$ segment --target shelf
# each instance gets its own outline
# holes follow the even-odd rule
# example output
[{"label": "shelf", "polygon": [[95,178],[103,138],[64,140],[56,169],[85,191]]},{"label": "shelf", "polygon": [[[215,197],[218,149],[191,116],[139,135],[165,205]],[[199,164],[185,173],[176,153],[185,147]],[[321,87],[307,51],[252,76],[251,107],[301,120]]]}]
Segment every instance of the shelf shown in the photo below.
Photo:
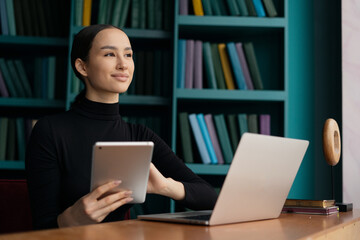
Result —
[{"label": "shelf", "polygon": [[235,27],[240,28],[238,27],[255,28],[253,27],[262,28],[283,28],[286,26],[286,22],[285,18],[270,18],[248,17],[243,17],[221,16],[193,16],[187,15],[189,16],[179,16],[178,19],[179,27],[187,26],[196,27],[221,27],[228,28]]},{"label": "shelf", "polygon": [[2,35],[1,37],[0,35],[0,44],[21,45],[29,45],[33,46],[34,45],[38,45],[43,47],[52,46],[67,47],[68,45],[68,39],[66,38],[46,37],[42,37],[24,36],[6,36]]},{"label": "shelf", "polygon": [[262,90],[226,90],[204,89],[177,89],[175,93],[177,99],[202,100],[209,100],[213,101],[218,100],[227,100],[232,101],[236,100],[241,101],[286,101],[286,94],[284,91]]},{"label": "shelf", "polygon": [[229,165],[214,165],[196,164],[185,164],[195,173],[201,175],[226,175],[229,169]]},{"label": "shelf", "polygon": [[25,168],[25,163],[24,161],[20,161],[0,160],[0,169],[3,170],[24,170]]},{"label": "shelf", "polygon": [[63,100],[52,100],[44,99],[24,98],[0,98],[0,106],[11,107],[20,107],[41,108],[65,108],[65,101]]},{"label": "shelf", "polygon": [[[168,32],[160,30],[139,29],[124,28],[123,31],[127,34],[129,38],[136,39],[168,39],[168,40],[172,39],[172,32]],[[83,27],[84,26],[75,26],[72,28],[72,32],[75,34],[79,32]]]}]

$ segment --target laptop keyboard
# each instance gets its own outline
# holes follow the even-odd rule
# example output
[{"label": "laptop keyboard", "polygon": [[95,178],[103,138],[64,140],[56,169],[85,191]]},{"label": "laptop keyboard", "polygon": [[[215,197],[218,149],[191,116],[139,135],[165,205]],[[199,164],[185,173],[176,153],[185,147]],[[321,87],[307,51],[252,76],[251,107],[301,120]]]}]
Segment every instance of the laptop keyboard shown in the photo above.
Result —
[{"label": "laptop keyboard", "polygon": [[212,214],[207,214],[209,215],[203,215],[187,216],[186,216],[179,217],[184,219],[199,220],[209,220],[211,215]]}]

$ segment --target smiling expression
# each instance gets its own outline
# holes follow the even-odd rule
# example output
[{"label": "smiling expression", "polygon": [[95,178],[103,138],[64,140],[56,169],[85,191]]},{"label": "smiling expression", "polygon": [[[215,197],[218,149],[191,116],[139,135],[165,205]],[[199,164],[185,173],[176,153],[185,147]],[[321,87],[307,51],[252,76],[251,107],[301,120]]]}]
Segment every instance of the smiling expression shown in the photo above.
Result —
[{"label": "smiling expression", "polygon": [[119,93],[125,92],[128,88],[133,78],[134,68],[133,53],[130,42],[126,34],[122,31],[116,28],[111,28],[109,29],[105,29],[99,32],[94,39],[89,54],[88,61],[84,63],[81,59],[77,59],[75,65],[78,70],[84,77],[86,88],[86,97],[93,101],[109,103],[113,103],[118,101]]}]

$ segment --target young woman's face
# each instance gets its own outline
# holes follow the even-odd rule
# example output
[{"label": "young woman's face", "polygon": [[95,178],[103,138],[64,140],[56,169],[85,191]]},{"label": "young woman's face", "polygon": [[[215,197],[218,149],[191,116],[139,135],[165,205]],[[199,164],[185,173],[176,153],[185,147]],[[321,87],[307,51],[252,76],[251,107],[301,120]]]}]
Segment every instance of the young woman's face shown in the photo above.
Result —
[{"label": "young woman's face", "polygon": [[89,54],[88,61],[84,64],[86,89],[87,89],[86,96],[91,100],[102,102],[114,102],[118,101],[118,94],[125,92],[128,88],[132,80],[134,71],[133,51],[132,51],[130,42],[126,34],[120,30],[115,28],[106,29],[99,32],[94,39]]}]

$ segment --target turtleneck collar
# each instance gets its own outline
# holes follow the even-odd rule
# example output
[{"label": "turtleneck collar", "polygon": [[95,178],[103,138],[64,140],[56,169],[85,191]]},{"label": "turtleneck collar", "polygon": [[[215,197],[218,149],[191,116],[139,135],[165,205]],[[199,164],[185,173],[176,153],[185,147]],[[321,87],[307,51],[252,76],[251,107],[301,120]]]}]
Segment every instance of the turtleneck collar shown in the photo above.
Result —
[{"label": "turtleneck collar", "polygon": [[110,103],[112,104],[107,103],[95,102],[90,100],[86,98],[84,98],[77,104],[73,108],[74,111],[89,118],[101,120],[115,120],[120,118],[119,111],[119,103]]}]

